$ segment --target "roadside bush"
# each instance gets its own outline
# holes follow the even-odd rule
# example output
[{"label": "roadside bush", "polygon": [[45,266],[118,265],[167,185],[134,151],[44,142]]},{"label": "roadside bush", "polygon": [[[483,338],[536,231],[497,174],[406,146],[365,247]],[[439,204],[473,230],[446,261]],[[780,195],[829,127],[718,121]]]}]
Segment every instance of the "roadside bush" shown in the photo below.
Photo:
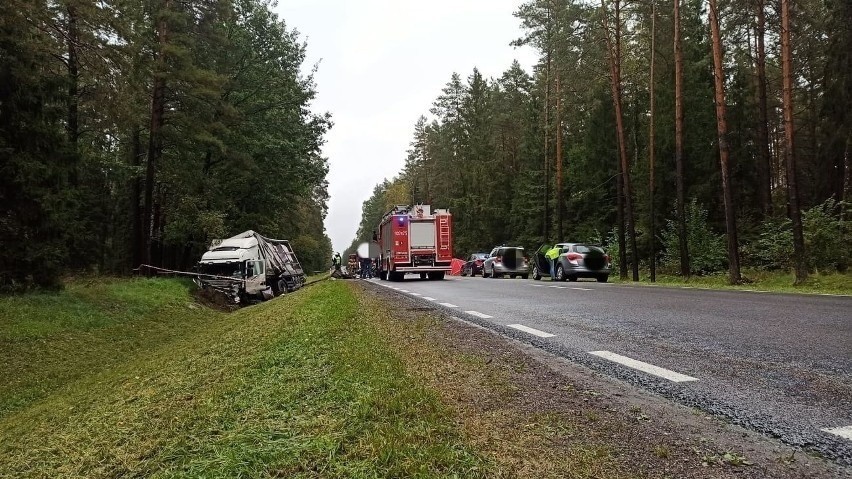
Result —
[{"label": "roadside bush", "polygon": [[[847,205],[829,198],[823,203],[803,212],[802,217],[806,252],[808,256],[808,266],[811,271],[820,271],[835,270],[843,272],[848,268],[849,256],[846,227],[840,211]],[[745,249],[745,256],[749,263],[762,269],[779,270],[791,268],[794,255],[791,222],[788,218],[767,220],[761,225],[759,238]]]},{"label": "roadside bush", "polygon": [[[715,233],[709,228],[707,218],[708,212],[693,198],[690,203],[686,205],[687,241],[690,259],[690,271],[694,274],[707,274],[723,270],[726,266],[727,256],[725,235]],[[661,243],[666,252],[662,255],[662,268],[668,273],[677,274],[680,266],[677,221],[669,219],[661,235]]]}]

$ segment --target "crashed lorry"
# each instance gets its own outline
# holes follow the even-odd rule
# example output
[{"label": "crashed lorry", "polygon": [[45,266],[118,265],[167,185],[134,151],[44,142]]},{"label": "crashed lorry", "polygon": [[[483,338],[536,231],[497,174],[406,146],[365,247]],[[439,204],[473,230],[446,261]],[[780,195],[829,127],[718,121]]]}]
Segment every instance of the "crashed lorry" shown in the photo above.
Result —
[{"label": "crashed lorry", "polygon": [[254,231],[250,230],[229,238],[213,241],[207,252],[203,254],[197,268],[196,284],[203,289],[223,294],[232,302],[238,304],[256,300],[265,300],[301,288],[305,283],[305,274],[288,240],[269,239]]}]

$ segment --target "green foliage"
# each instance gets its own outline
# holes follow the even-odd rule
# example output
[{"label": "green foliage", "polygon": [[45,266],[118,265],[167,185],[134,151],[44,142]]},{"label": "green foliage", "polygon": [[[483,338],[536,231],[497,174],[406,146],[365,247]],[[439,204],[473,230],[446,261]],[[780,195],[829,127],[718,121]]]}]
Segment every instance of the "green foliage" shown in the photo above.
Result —
[{"label": "green foliage", "polygon": [[[91,4],[85,2],[55,3],[10,1],[0,5],[0,225],[4,247],[0,254],[0,290],[18,290],[36,286],[57,286],[62,273],[71,270],[125,272],[142,262],[148,249],[153,263],[186,270],[198,259],[211,240],[253,229],[269,237],[298,239],[309,249],[298,255],[309,265],[315,265],[331,251],[323,228],[327,198],[327,161],[319,154],[325,132],[331,127],[330,116],[310,113],[315,88],[312,77],[301,73],[306,48],[296,33],[272,12],[274,5],[266,0],[238,0],[223,2],[163,2],[139,5],[107,0]],[[165,80],[164,121],[160,137],[150,138],[152,83],[156,77]],[[144,218],[143,191],[152,191],[151,217]],[[153,183],[146,185],[146,159],[153,158]],[[151,223],[151,245],[144,244],[144,227]],[[168,33],[161,44],[157,32],[163,25]]]},{"label": "green foliage", "polygon": [[[813,271],[845,271],[850,261],[847,226],[842,214],[846,206],[844,202],[838,202],[831,198],[821,204],[803,212],[803,230],[808,258],[808,267]],[[792,228],[790,219],[785,218],[781,220],[767,220],[761,226],[759,239],[747,248],[747,257],[752,265],[771,270],[787,270],[793,266]]]},{"label": "green foliage", "polygon": [[[713,232],[710,228],[707,220],[708,212],[693,198],[685,210],[687,229],[687,242],[690,254],[690,271],[695,274],[706,274],[721,271],[726,267],[727,256],[726,251],[725,236]],[[679,270],[678,242],[677,226],[674,220],[668,220],[667,225],[661,235],[661,242],[665,250],[662,259],[662,265],[667,272],[674,272]]]}]

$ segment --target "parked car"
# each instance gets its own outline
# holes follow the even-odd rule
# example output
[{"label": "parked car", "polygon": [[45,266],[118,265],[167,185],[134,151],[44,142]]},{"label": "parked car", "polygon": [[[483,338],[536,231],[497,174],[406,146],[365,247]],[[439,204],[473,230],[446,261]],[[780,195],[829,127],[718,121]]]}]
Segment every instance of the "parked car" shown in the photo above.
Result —
[{"label": "parked car", "polygon": [[[556,280],[561,281],[576,281],[580,278],[594,278],[599,282],[607,282],[611,269],[611,262],[609,257],[601,247],[595,245],[580,243],[560,243],[555,246],[560,248],[560,254],[556,266]],[[534,280],[538,280],[545,275],[550,275],[550,261],[544,256],[549,247],[541,247],[536,254],[532,274]]]},{"label": "parked car", "polygon": [[519,276],[526,280],[529,276],[529,267],[524,248],[518,247],[501,246],[493,249],[483,263],[482,274],[482,278],[499,278],[504,275],[508,275],[512,278]]},{"label": "parked car", "polygon": [[464,276],[470,276],[472,277],[476,275],[481,274],[483,265],[485,260],[488,256],[488,253],[480,252],[482,253],[474,253],[469,256],[465,264],[462,268],[461,275]]}]

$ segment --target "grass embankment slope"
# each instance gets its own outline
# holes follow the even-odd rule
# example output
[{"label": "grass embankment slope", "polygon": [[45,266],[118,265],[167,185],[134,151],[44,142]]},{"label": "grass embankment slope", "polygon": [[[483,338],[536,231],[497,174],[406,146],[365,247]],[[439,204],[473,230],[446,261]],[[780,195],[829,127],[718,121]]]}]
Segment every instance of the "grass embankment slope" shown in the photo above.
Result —
[{"label": "grass embankment slope", "polygon": [[0,477],[285,477],[466,476],[488,475],[489,463],[466,445],[436,393],[405,374],[403,364],[362,317],[355,294],[342,282],[328,282],[276,300],[230,314],[209,311],[194,304],[184,283],[163,279],[110,282],[89,285],[73,284],[63,294],[0,298],[0,384],[9,385],[0,391]]}]

